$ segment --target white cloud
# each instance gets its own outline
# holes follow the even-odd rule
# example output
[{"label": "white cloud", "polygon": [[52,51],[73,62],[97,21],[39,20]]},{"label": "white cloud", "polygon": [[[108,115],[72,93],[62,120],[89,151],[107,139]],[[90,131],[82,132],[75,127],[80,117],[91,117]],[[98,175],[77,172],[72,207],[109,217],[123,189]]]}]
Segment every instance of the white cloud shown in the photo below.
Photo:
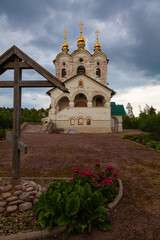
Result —
[{"label": "white cloud", "polygon": [[114,101],[118,104],[123,104],[125,108],[128,102],[130,102],[133,108],[134,115],[137,116],[139,115],[140,109],[140,107],[142,111],[145,106],[145,104],[149,104],[147,105],[152,106],[158,111],[160,111],[160,85],[147,85],[149,86],[144,86],[131,88],[127,88],[123,91],[118,91],[119,93],[113,97],[112,101]]},{"label": "white cloud", "polygon": [[50,103],[50,97],[47,95],[45,93],[46,90],[44,90],[44,95],[43,93],[39,93],[38,91],[31,92],[26,90],[22,95],[22,107],[25,107],[29,106],[29,108],[37,108],[35,109],[45,108],[45,109],[49,107]]}]

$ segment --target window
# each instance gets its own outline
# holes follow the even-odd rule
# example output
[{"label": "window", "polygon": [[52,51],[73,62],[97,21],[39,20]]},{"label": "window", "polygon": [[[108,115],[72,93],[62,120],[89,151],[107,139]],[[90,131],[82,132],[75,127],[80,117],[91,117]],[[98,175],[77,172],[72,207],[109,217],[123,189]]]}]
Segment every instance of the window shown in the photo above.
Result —
[{"label": "window", "polygon": [[83,119],[81,118],[79,118],[78,121],[78,125],[83,125],[84,123]]},{"label": "window", "polygon": [[81,79],[79,82],[79,87],[83,87],[83,81]]},{"label": "window", "polygon": [[97,61],[97,65],[100,65],[99,61],[98,63]]},{"label": "window", "polygon": [[66,75],[66,69],[64,67],[62,70],[62,77],[64,77],[65,79]]},{"label": "window", "polygon": [[83,62],[83,58],[79,58],[79,61],[82,62]]},{"label": "window", "polygon": [[97,68],[96,71],[96,76],[97,78],[100,77],[100,68]]},{"label": "window", "polygon": [[85,70],[84,66],[79,66],[77,69],[77,74],[85,74]]},{"label": "window", "polygon": [[73,119],[70,120],[70,125],[74,125],[75,124],[75,120]]},{"label": "window", "polygon": [[87,119],[87,125],[91,125],[91,119]]},{"label": "window", "polygon": [[65,62],[63,62],[63,66],[65,66]]}]

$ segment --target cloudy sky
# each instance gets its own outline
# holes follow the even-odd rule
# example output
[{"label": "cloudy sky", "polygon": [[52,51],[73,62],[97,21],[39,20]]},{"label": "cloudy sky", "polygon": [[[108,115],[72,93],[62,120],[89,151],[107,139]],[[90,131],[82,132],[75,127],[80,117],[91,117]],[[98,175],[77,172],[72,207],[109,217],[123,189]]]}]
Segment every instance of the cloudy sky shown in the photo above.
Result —
[{"label": "cloudy sky", "polygon": [[[133,108],[135,115],[138,115],[140,107],[143,111],[145,104],[151,105],[160,111],[160,0],[98,0],[32,0],[11,0],[13,1],[0,0],[0,55],[13,45],[15,45],[40,64],[54,75],[54,68],[53,61],[58,53],[61,52],[61,46],[64,41],[63,32],[64,28],[68,30],[67,41],[70,47],[70,54],[77,48],[77,40],[80,31],[78,25],[81,20],[84,23],[83,34],[86,40],[86,49],[92,53],[96,40],[95,29],[100,30],[99,41],[102,47],[102,50],[110,61],[108,65],[108,77],[109,87],[118,93],[111,99],[118,104],[122,104],[126,107],[127,103],[130,102]],[[23,89],[22,107],[48,108],[51,99],[44,93],[49,89],[35,89]],[[13,101],[13,89],[0,89],[0,107],[12,107]],[[41,79],[31,70],[23,72],[23,79]],[[13,72],[10,71],[0,76],[0,80],[13,79]]]}]

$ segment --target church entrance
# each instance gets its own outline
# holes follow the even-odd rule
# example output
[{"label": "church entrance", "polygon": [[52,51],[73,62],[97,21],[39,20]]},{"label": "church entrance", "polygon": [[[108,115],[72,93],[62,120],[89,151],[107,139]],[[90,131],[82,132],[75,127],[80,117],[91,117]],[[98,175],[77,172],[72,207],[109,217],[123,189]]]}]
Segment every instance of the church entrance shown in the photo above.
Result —
[{"label": "church entrance", "polygon": [[77,107],[87,107],[87,97],[82,93],[80,93],[76,95],[74,101],[74,106]]},{"label": "church entrance", "polygon": [[87,107],[87,104],[85,102],[79,101],[81,102],[77,102],[75,105],[75,107]]},{"label": "church entrance", "polygon": [[114,132],[118,132],[118,122],[117,118],[113,117],[111,119],[111,130]]}]

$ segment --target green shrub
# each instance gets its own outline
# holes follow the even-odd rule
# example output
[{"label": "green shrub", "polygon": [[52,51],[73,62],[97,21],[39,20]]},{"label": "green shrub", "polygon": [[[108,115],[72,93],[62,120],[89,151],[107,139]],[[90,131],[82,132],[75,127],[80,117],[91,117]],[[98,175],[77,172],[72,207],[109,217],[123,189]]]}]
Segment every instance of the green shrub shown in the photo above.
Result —
[{"label": "green shrub", "polygon": [[159,142],[156,146],[156,150],[160,150],[160,144]]},{"label": "green shrub", "polygon": [[89,169],[79,172],[79,168],[75,168],[73,171],[75,177],[69,180],[71,181],[59,181],[55,183],[51,183],[49,187],[46,192],[40,195],[39,199],[35,206],[35,212],[40,224],[43,229],[47,227],[51,230],[54,226],[61,225],[69,225],[66,231],[63,235],[63,239],[67,239],[68,234],[73,231],[78,233],[89,232],[92,230],[93,226],[98,226],[100,230],[106,231],[110,229],[111,225],[110,221],[106,219],[107,208],[107,204],[114,199],[118,192],[119,183],[118,182],[118,173],[114,172],[114,168],[110,166],[107,167],[105,171],[101,171],[100,164],[97,162],[96,167],[97,172],[95,174],[91,173]]},{"label": "green shrub", "polygon": [[129,139],[135,135],[133,134],[125,134],[121,136],[123,137],[121,138],[125,139]]},{"label": "green shrub", "polygon": [[146,147],[149,148],[154,148],[155,150],[157,143],[160,143],[157,141],[151,141],[147,143],[146,142]]},{"label": "green shrub", "polygon": [[5,139],[5,129],[0,129],[0,140],[1,140]]}]

